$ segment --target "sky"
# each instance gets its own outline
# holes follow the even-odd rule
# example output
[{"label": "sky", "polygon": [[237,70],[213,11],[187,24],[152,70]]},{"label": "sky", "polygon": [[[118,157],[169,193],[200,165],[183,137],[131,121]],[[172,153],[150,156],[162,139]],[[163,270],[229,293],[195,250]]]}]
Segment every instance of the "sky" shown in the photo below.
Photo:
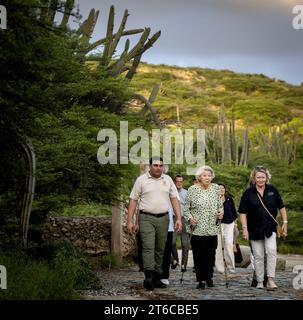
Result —
[{"label": "sky", "polygon": [[[262,73],[272,78],[280,79],[292,84],[299,84],[303,82],[303,29],[294,30],[292,21],[298,15],[292,12],[294,5],[303,5],[303,0],[145,0],[76,0],[84,21],[92,7],[100,11],[99,18],[92,38],[93,42],[105,36],[109,9],[111,5],[115,5],[115,23],[114,32],[118,29],[124,10],[128,9],[129,15],[125,29],[151,27],[151,35],[161,29],[161,35],[153,47],[145,52],[141,60],[148,63],[184,66],[195,66],[216,69],[226,69],[243,73]],[[130,36],[131,44],[134,45],[138,38],[134,36]],[[124,43],[124,37],[120,49]]]}]

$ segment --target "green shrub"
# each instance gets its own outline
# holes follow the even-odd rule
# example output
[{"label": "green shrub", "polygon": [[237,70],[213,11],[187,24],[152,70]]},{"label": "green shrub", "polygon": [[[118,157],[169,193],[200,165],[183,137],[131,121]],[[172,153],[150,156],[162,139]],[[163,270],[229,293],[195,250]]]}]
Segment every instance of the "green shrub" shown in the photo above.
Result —
[{"label": "green shrub", "polygon": [[7,290],[0,290],[0,299],[21,300],[25,300],[72,299],[79,299],[80,297],[73,288],[73,284],[70,280],[70,278],[65,277],[56,270],[52,269],[46,262],[32,260],[22,252],[14,252],[13,254],[9,255],[0,254],[1,262],[7,268]]},{"label": "green shrub", "polygon": [[52,212],[52,215],[57,216],[73,216],[77,217],[86,216],[101,216],[108,215],[110,216],[112,212],[112,205],[108,205],[91,202],[87,203],[82,203],[71,206],[67,206],[61,209],[62,210],[57,210]]},{"label": "green shrub", "polygon": [[109,269],[120,266],[119,260],[117,256],[114,254],[110,253],[110,254],[105,255],[97,258],[95,261],[95,265],[97,268],[106,269],[108,268]]},{"label": "green shrub", "polygon": [[[14,251],[9,254],[0,251],[0,263],[6,267],[7,271],[7,290],[0,290],[0,299],[21,300],[62,300],[81,299],[80,294],[76,290],[92,288],[96,289],[100,288],[99,280],[93,271],[92,267],[87,257],[71,245],[65,243],[60,245],[56,248],[52,247],[44,253],[45,257],[41,259],[41,256],[36,257],[32,256],[39,251],[32,251],[30,255],[23,251]],[[45,259],[47,254],[49,259]]]}]

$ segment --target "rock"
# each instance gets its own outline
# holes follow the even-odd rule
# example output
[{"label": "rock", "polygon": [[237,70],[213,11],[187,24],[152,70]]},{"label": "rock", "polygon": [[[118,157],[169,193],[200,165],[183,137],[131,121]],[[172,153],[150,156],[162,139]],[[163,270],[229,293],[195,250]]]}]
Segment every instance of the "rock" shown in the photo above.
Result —
[{"label": "rock", "polygon": [[246,268],[251,264],[250,255],[251,251],[249,246],[240,245],[240,249],[242,254],[243,259],[241,263],[237,263],[235,267]]},{"label": "rock", "polygon": [[286,260],[282,258],[277,258],[276,270],[279,271],[285,271],[286,269]]},{"label": "rock", "polygon": [[[250,252],[250,247],[248,246],[241,245],[240,248],[243,257],[243,261],[241,263],[237,263],[236,266],[237,267],[243,268],[247,268],[251,267]],[[286,269],[286,260],[282,258],[277,258],[276,270],[279,271],[285,271]]]}]

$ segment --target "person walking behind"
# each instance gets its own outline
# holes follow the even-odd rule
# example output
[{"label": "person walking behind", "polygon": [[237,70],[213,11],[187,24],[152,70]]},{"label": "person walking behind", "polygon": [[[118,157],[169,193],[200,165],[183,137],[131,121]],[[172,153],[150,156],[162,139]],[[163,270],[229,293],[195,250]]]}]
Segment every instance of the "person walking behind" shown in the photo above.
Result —
[{"label": "person walking behind", "polygon": [[[227,271],[231,273],[235,273],[235,267],[234,244],[234,222],[237,218],[237,211],[233,199],[226,190],[225,184],[222,182],[218,182],[221,200],[223,204],[224,210],[224,215],[221,221],[222,234],[223,240],[223,244],[221,242],[221,238],[222,237],[218,236],[218,246],[216,252],[216,259],[215,266],[217,271],[224,274],[225,267],[223,257],[223,252],[224,250],[224,256],[226,263]],[[224,246],[222,251],[222,244]]]},{"label": "person walking behind", "polygon": [[171,258],[172,252],[172,248],[174,229],[174,216],[172,207],[169,204],[169,224],[168,229],[167,238],[164,251],[162,266],[162,269],[161,282],[167,286],[169,285],[169,281],[170,271],[169,273]]},{"label": "person walking behind", "polygon": [[243,238],[250,241],[257,281],[257,288],[261,289],[264,288],[264,259],[266,256],[266,270],[268,279],[266,288],[275,289],[278,287],[274,282],[277,256],[276,231],[276,224],[275,220],[279,208],[283,221],[282,230],[285,236],[287,233],[287,215],[284,203],[277,189],[273,186],[269,184],[270,174],[268,170],[262,166],[257,166],[252,171],[250,177],[253,185],[243,193],[238,211],[240,214],[240,219],[242,226]]},{"label": "person walking behind", "polygon": [[130,195],[130,199],[128,209],[128,218],[127,225],[129,233],[135,233],[137,228],[133,221],[133,216],[139,199],[139,230],[142,243],[142,252],[144,271],[145,275],[144,286],[147,290],[152,290],[156,287],[166,287],[160,280],[162,269],[163,255],[167,236],[169,219],[168,214],[168,203],[171,203],[176,216],[175,231],[180,232],[182,228],[180,209],[177,190],[171,178],[164,173],[163,159],[160,157],[152,157],[149,162],[149,171],[138,177],[134,185]]},{"label": "person walking behind", "polygon": [[137,250],[137,261],[139,268],[139,272],[143,272],[144,270],[143,266],[142,249],[142,243],[139,231],[139,208],[137,205],[135,212],[135,216],[134,214],[135,219],[134,224],[135,222],[135,227],[134,229],[136,234]]},{"label": "person walking behind", "polygon": [[208,166],[202,166],[197,171],[196,176],[198,183],[189,188],[186,196],[184,210],[184,216],[188,233],[190,232],[190,227],[194,228],[191,240],[191,245],[192,249],[197,283],[198,281],[197,289],[204,289],[206,281],[207,287],[213,287],[213,272],[215,261],[215,257],[217,245],[217,236],[219,233],[219,227],[216,223],[217,219],[223,219],[223,206],[220,198],[219,187],[217,184],[211,183],[215,176],[214,170]]},{"label": "person walking behind", "polygon": [[[188,234],[186,230],[184,216],[183,218],[184,212],[184,207],[187,190],[183,188],[183,184],[184,180],[182,175],[176,175],[174,178],[174,182],[178,191],[179,196],[180,200],[181,215],[182,223],[182,231],[180,235],[181,241],[182,250],[181,271],[184,272],[186,271],[187,257],[187,248]],[[173,235],[172,249],[172,253],[174,260],[172,264],[172,266],[177,265],[179,264],[179,260],[177,248],[176,243],[177,238],[177,234],[175,231]]]}]

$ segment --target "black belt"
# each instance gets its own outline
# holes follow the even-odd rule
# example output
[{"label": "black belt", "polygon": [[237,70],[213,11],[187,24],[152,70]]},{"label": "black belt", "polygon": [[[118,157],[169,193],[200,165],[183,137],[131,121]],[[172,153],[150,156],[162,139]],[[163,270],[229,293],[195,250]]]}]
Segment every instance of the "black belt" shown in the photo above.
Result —
[{"label": "black belt", "polygon": [[164,216],[168,214],[168,212],[156,214],[142,211],[140,209],[140,213],[143,214],[152,216],[157,217],[159,218]]}]

